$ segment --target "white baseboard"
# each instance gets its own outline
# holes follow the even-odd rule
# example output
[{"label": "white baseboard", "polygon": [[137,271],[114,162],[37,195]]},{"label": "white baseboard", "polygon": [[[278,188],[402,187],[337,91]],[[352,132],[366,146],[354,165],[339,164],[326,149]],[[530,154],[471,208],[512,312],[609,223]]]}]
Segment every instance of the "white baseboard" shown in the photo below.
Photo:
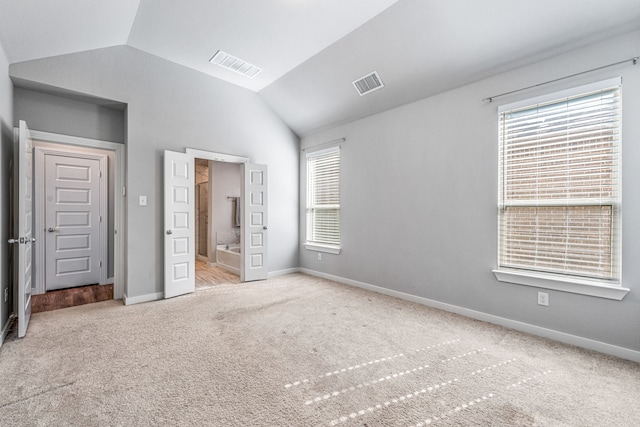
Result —
[{"label": "white baseboard", "polygon": [[344,284],[364,289],[446,311],[516,330],[547,338],[564,343],[577,346],[640,363],[640,351],[633,350],[549,329],[465,308],[385,288],[304,268],[299,268],[300,272]]},{"label": "white baseboard", "polygon": [[165,294],[162,292],[156,292],[158,293],[147,294],[133,297],[129,297],[125,294],[123,298],[124,305],[130,305],[148,302],[163,299]]},{"label": "white baseboard", "polygon": [[286,269],[269,272],[268,275],[269,278],[288,274],[296,273],[302,271],[298,268],[288,268],[290,269]]}]

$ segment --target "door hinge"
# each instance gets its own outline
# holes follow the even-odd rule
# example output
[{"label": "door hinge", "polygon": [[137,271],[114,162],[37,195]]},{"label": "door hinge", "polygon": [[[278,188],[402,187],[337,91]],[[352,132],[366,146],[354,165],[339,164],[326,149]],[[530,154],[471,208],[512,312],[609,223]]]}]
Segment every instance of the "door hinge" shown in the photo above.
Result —
[{"label": "door hinge", "polygon": [[102,171],[99,171],[99,177],[102,178],[103,174],[102,175]]},{"label": "door hinge", "polygon": [[102,222],[102,216],[99,217],[99,222]]},{"label": "door hinge", "polygon": [[100,268],[102,268],[103,263],[104,262],[100,261]]}]

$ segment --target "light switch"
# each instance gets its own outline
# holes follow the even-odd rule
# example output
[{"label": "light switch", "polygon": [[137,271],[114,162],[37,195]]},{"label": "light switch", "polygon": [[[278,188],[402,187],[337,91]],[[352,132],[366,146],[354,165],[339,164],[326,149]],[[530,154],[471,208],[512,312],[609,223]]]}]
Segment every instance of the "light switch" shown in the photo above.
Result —
[{"label": "light switch", "polygon": [[147,196],[139,196],[139,206],[147,206]]}]

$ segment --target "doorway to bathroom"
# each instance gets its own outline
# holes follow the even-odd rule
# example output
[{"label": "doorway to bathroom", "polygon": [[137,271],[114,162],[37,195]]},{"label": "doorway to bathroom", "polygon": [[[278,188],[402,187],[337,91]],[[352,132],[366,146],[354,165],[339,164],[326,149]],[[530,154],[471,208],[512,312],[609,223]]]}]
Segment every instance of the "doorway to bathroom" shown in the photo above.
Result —
[{"label": "doorway to bathroom", "polygon": [[240,284],[240,277],[241,255],[240,251],[241,229],[241,197],[242,171],[241,164],[225,162],[196,158],[194,179],[195,193],[195,236],[196,258],[195,269],[196,289],[204,289],[225,284]]},{"label": "doorway to bathroom", "polygon": [[[251,163],[248,158],[187,148],[185,153],[165,150],[164,155],[164,260],[164,298],[170,298],[190,293],[195,291],[197,249],[200,244],[196,245],[195,197],[195,159],[202,159],[225,163],[240,164],[240,227],[232,227],[233,235],[240,234],[240,244],[238,249],[231,250],[233,242],[228,243],[230,252],[240,255],[239,271],[240,281],[244,282],[264,280],[268,279],[268,226],[267,165]],[[215,212],[209,208],[207,218],[207,252],[205,259],[210,266],[217,267],[218,255],[218,241],[227,251],[227,244],[223,240],[223,234],[214,230]],[[209,185],[207,205],[214,206],[216,195],[225,198],[227,202],[238,199],[236,195],[230,195],[215,190],[217,181],[214,176]],[[235,214],[227,217],[237,218]]]}]

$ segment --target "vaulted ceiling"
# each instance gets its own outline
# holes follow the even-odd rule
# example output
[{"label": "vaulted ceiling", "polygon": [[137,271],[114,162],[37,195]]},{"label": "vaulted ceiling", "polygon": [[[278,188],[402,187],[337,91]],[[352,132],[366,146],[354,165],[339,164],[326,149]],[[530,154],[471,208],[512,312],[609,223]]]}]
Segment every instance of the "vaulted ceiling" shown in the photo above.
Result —
[{"label": "vaulted ceiling", "polygon": [[[11,63],[119,45],[127,45],[259,93],[294,131],[302,135],[324,127],[375,113],[478,80],[491,74],[536,61],[610,37],[640,28],[640,1],[636,0],[210,0],[55,0],[0,0],[0,41]],[[255,77],[250,78],[208,62],[219,49],[263,69]],[[361,98],[351,82],[373,71],[378,71],[385,87]]]}]

